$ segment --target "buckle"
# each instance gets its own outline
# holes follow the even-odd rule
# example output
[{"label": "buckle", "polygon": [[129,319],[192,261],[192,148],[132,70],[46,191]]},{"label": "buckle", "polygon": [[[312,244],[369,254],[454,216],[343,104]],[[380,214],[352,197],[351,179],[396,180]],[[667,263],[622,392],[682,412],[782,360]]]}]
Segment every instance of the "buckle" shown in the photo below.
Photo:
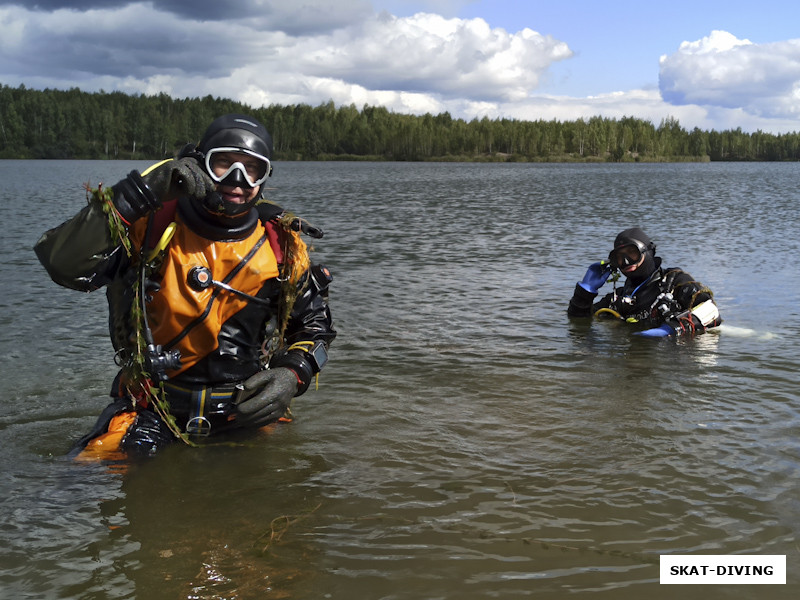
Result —
[{"label": "buckle", "polygon": [[189,419],[187,422],[185,429],[187,434],[204,437],[210,435],[211,429],[211,422],[205,416],[197,416]]}]

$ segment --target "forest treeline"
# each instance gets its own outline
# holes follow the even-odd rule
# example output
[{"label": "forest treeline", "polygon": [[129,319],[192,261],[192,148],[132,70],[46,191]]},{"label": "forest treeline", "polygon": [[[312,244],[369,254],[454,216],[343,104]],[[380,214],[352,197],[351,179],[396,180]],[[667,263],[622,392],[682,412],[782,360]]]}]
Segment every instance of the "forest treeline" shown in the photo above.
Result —
[{"label": "forest treeline", "polygon": [[448,113],[418,116],[394,113],[383,107],[335,106],[332,101],[315,107],[306,104],[252,108],[232,100],[212,97],[176,99],[166,95],[130,95],[119,92],[87,93],[74,88],[69,90],[36,90],[2,85],[0,89],[0,158],[51,159],[156,159],[172,156],[188,142],[197,142],[208,124],[219,115],[232,112],[251,114],[263,122],[274,138],[275,158],[285,160],[484,160],[507,161],[771,161],[800,160],[800,133],[773,134],[761,132],[685,130],[674,117],[665,119],[659,124],[631,117],[616,119],[597,117],[572,121],[496,119],[457,120]]}]

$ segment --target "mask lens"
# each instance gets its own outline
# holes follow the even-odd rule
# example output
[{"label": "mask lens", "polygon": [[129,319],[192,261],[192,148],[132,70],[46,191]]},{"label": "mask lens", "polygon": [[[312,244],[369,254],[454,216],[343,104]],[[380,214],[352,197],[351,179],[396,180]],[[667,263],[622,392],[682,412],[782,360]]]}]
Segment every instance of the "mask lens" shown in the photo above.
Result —
[{"label": "mask lens", "polygon": [[642,253],[636,244],[629,244],[614,249],[609,255],[609,261],[614,268],[621,268],[636,264],[641,260]]},{"label": "mask lens", "polygon": [[222,183],[231,175],[237,172],[242,176],[251,188],[261,185],[270,174],[270,161],[265,157],[247,150],[236,148],[215,148],[207,152],[205,159],[207,172],[214,181]]}]

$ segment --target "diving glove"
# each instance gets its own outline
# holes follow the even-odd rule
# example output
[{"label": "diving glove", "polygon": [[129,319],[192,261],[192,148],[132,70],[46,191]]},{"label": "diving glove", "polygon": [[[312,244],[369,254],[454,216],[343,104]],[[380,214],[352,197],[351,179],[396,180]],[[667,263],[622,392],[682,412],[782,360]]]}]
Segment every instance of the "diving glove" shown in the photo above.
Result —
[{"label": "diving glove", "polygon": [[126,178],[114,185],[114,204],[121,216],[127,223],[131,223],[161,207],[162,203],[179,195],[183,195],[195,199],[200,199],[215,191],[215,184],[194,158],[182,158],[175,160],[169,160],[157,165],[143,175],[136,171],[131,171]]},{"label": "diving glove", "polygon": [[599,289],[608,279],[612,273],[613,269],[610,263],[606,261],[592,263],[588,269],[583,279],[577,284],[588,292],[593,294],[597,294]]},{"label": "diving glove", "polygon": [[282,367],[261,370],[243,383],[243,395],[245,399],[238,402],[236,409],[236,423],[241,426],[248,427],[260,427],[276,421],[285,414],[298,389],[298,377],[292,370]]},{"label": "diving glove", "polygon": [[658,327],[642,331],[636,332],[633,335],[644,337],[664,337],[676,334],[676,329],[665,323]]}]

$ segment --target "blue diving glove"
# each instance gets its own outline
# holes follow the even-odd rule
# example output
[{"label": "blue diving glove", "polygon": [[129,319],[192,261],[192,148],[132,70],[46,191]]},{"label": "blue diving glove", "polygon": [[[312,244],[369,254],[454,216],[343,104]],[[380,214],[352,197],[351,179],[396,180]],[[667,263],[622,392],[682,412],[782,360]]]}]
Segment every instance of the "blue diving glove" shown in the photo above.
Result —
[{"label": "blue diving glove", "polygon": [[583,279],[577,284],[591,294],[597,294],[599,289],[608,279],[612,273],[613,269],[610,263],[606,261],[602,261],[591,264]]},{"label": "blue diving glove", "polygon": [[645,337],[664,337],[673,335],[677,332],[669,325],[665,323],[659,327],[637,332],[632,335],[635,335]]}]

